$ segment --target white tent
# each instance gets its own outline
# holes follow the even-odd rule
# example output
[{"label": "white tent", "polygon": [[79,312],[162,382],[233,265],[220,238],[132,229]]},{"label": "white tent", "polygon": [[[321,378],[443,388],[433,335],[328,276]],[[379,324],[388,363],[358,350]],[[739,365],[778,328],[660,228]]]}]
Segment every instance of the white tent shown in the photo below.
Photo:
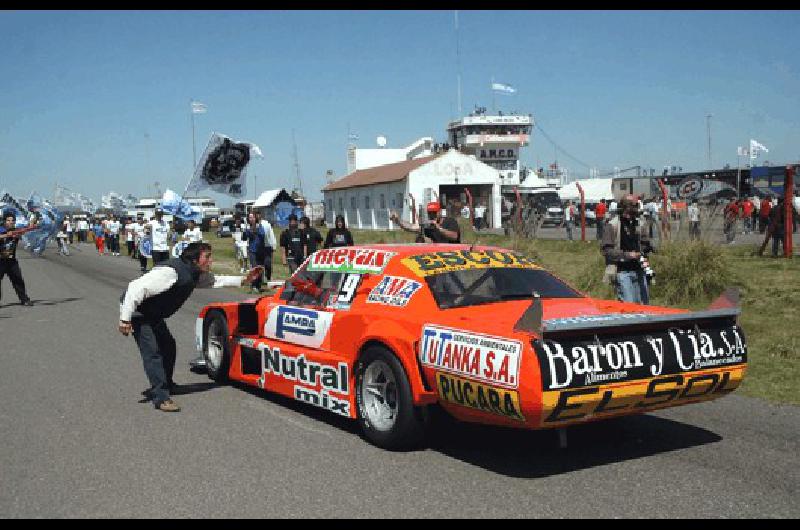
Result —
[{"label": "white tent", "polygon": [[577,183],[580,183],[584,191],[586,203],[595,203],[604,199],[609,200],[613,200],[612,185],[612,178],[606,178],[604,179],[587,179],[575,181],[563,186],[558,192],[561,201],[570,200],[576,201],[580,200],[580,194],[577,187]]},{"label": "white tent", "polygon": [[276,199],[282,192],[286,193],[283,188],[274,189],[265,191],[259,195],[259,196],[252,205],[252,208],[260,208],[272,206]]}]

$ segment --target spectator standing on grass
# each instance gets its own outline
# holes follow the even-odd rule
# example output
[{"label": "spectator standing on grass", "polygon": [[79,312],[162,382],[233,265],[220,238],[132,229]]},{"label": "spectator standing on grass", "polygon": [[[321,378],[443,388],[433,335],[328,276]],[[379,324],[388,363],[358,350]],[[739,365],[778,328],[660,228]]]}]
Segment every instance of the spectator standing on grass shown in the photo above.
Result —
[{"label": "spectator standing on grass", "polygon": [[203,237],[201,229],[196,224],[195,220],[189,220],[188,223],[187,228],[182,235],[182,240],[189,243],[202,242]]},{"label": "spectator standing on grass", "polygon": [[323,248],[327,248],[347,246],[352,246],[354,242],[351,232],[346,227],[345,220],[342,215],[337,215],[335,219],[335,224],[334,228],[330,229],[326,235]]},{"label": "spectator standing on grass", "polygon": [[620,301],[643,304],[649,304],[649,291],[646,276],[641,263],[641,256],[652,251],[652,246],[643,226],[639,225],[638,219],[639,215],[638,206],[635,196],[626,194],[620,202],[620,209],[617,215],[612,215],[607,223],[602,243],[602,251],[605,258],[606,268],[603,281],[612,283],[616,289],[617,297]]},{"label": "spectator standing on grass", "polygon": [[93,226],[92,230],[94,235],[95,245],[99,255],[104,255],[105,235],[105,230],[102,224],[99,220],[96,220]]},{"label": "spectator standing on grass", "polygon": [[[247,254],[252,268],[262,264],[265,260],[266,246],[265,241],[267,236],[264,228],[260,223],[259,214],[251,211],[247,218],[248,224],[242,235],[242,240],[246,242],[247,246]],[[262,283],[262,278],[259,276],[253,283],[253,290],[259,293]]]},{"label": "spectator standing on grass", "polygon": [[741,204],[741,216],[743,220],[743,233],[748,234],[752,233],[752,227],[751,222],[753,210],[754,207],[752,202],[749,197],[745,197]]},{"label": "spectator standing on grass", "polygon": [[282,249],[282,263],[288,266],[290,275],[294,274],[295,270],[302,264],[305,258],[304,254],[304,237],[298,226],[298,220],[296,214],[291,214],[288,219],[290,225],[281,233],[280,240],[280,245]]},{"label": "spectator standing on grass", "polygon": [[602,241],[607,208],[604,200],[600,200],[595,209],[596,237],[597,241]]},{"label": "spectator standing on grass", "polygon": [[474,208],[474,221],[475,229],[480,230],[486,227],[485,215],[487,208],[484,201],[482,201]]},{"label": "spectator standing on grass", "polygon": [[152,239],[152,257],[154,266],[161,262],[169,260],[169,244],[170,226],[163,218],[163,211],[160,209],[155,209],[155,218],[148,224],[150,231],[150,235]]},{"label": "spectator standing on grass", "polygon": [[759,213],[760,217],[759,232],[764,233],[769,224],[770,220],[770,215],[772,207],[772,203],[769,196],[768,196],[761,200],[760,212]]},{"label": "spectator standing on grass", "polygon": [[248,264],[248,253],[247,249],[248,243],[243,237],[244,231],[242,227],[247,226],[237,222],[234,226],[234,230],[232,234],[232,239],[234,243],[234,248],[237,261],[240,269],[240,273],[244,273],[246,271]]},{"label": "spectator standing on grass", "polygon": [[570,199],[564,209],[564,224],[568,238],[571,242],[573,239],[573,230],[575,214],[575,209],[573,204]]},{"label": "spectator standing on grass", "polygon": [[723,230],[726,236],[726,243],[731,244],[735,243],[736,227],[736,223],[739,213],[739,208],[735,198],[731,197],[728,204],[725,207],[723,212],[724,220]]},{"label": "spectator standing on grass", "polygon": [[695,239],[699,239],[701,234],[700,229],[700,211],[696,200],[693,200],[687,209],[687,212],[690,224],[689,229],[690,238]]},{"label": "spectator standing on grass", "polygon": [[770,225],[772,225],[772,253],[773,257],[779,257],[778,250],[779,246],[783,249],[785,230],[785,217],[784,200],[782,196],[778,201],[777,205],[772,208],[770,214]]},{"label": "spectator standing on grass", "polygon": [[460,243],[460,228],[456,220],[449,217],[443,218],[441,214],[441,205],[437,202],[431,202],[426,206],[427,220],[423,221],[421,225],[417,224],[410,224],[401,220],[395,211],[390,211],[390,219],[401,227],[405,231],[418,233],[423,240],[417,242],[449,243]]},{"label": "spectator standing on grass", "polygon": [[304,256],[309,256],[315,252],[320,244],[324,241],[321,235],[311,224],[310,219],[306,216],[301,217],[299,226],[304,235]]}]

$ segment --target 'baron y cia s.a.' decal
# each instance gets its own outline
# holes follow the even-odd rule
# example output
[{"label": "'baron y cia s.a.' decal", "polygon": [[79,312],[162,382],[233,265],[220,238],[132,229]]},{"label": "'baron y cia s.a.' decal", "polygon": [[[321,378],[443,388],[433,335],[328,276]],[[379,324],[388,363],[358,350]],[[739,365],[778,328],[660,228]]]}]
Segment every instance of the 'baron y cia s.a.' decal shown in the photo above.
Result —
[{"label": "'baron y cia s.a.' decal", "polygon": [[404,277],[384,276],[379,283],[372,289],[367,298],[367,303],[375,303],[397,307],[405,307],[415,293],[422,287],[422,283]]},{"label": "'baron y cia s.a.' decal", "polygon": [[296,307],[279,305],[271,310],[264,327],[264,336],[313,348],[319,348],[327,336],[332,322],[333,313]]}]

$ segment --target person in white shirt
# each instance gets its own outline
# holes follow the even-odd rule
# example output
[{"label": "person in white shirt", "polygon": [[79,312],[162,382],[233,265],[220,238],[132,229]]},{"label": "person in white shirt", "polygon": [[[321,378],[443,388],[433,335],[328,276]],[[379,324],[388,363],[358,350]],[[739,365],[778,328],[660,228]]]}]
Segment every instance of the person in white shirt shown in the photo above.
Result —
[{"label": "person in white shirt", "polygon": [[264,243],[266,252],[265,252],[263,264],[265,277],[267,282],[271,281],[272,271],[273,254],[277,246],[277,242],[272,225],[269,221],[262,216],[259,216],[259,223],[264,229],[265,234]]},{"label": "person in white shirt", "polygon": [[189,243],[198,242],[202,242],[203,237],[201,229],[196,224],[194,220],[188,220],[188,228],[184,232],[182,236],[182,240]]},{"label": "person in white shirt", "polygon": [[575,216],[575,209],[572,201],[570,199],[564,209],[564,225],[566,229],[569,241],[573,240],[573,228]]},{"label": "person in white shirt", "polygon": [[698,205],[696,200],[693,200],[691,204],[688,206],[687,211],[690,223],[689,233],[692,239],[700,239],[700,214]]},{"label": "person in white shirt", "polygon": [[107,226],[108,228],[110,253],[114,256],[120,256],[120,247],[119,236],[120,232],[121,224],[116,217],[112,215],[109,220]]},{"label": "person in white shirt", "polygon": [[210,271],[212,264],[212,249],[208,243],[192,243],[183,252],[181,256],[156,265],[150,272],[130,282],[120,301],[119,331],[126,336],[133,332],[151,388],[142,392],[159,411],[174,412],[181,410],[169,396],[177,386],[172,379],[176,357],[176,342],[164,321],[180,309],[196,287],[212,287],[241,286],[261,274],[260,268],[254,268],[247,277],[235,276],[214,276]]},{"label": "person in white shirt", "polygon": [[126,244],[129,257],[134,258],[135,230],[134,226],[135,226],[133,219],[129,217],[127,219],[123,229],[126,239]]},{"label": "person in white shirt", "polygon": [[147,270],[147,257],[143,251],[143,246],[145,239],[149,238],[149,226],[140,215],[133,227],[135,243],[135,254],[139,260],[141,273],[145,273]]},{"label": "person in white shirt", "polygon": [[235,224],[232,236],[236,258],[238,262],[241,274],[247,270],[248,262],[248,257],[247,250],[248,242],[242,239],[244,225],[240,224]]},{"label": "person in white shirt", "polygon": [[485,217],[485,213],[487,208],[483,202],[481,202],[474,209],[474,225],[475,229],[479,230],[484,228]]},{"label": "person in white shirt", "polygon": [[160,208],[155,211],[155,218],[151,221],[148,224],[152,241],[152,257],[154,266],[163,261],[169,260],[169,242],[170,228],[169,223],[163,219],[163,212]]},{"label": "person in white shirt", "polygon": [[65,222],[66,222],[65,226],[65,230],[67,234],[70,246],[74,244],[73,235],[73,233],[75,228],[70,218],[66,216]]},{"label": "person in white shirt", "polygon": [[612,200],[609,206],[609,210],[606,214],[610,216],[616,215],[618,207],[618,204],[616,200]]}]

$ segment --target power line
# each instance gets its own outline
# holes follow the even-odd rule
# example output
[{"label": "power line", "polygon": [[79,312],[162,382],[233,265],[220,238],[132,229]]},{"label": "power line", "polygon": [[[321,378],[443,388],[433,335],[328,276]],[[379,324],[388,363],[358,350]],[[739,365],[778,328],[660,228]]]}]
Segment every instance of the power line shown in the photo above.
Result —
[{"label": "power line", "polygon": [[582,166],[588,169],[592,169],[592,167],[571,154],[565,150],[552,139],[541,127],[538,122],[534,125],[554,147],[568,158],[572,160]]}]

